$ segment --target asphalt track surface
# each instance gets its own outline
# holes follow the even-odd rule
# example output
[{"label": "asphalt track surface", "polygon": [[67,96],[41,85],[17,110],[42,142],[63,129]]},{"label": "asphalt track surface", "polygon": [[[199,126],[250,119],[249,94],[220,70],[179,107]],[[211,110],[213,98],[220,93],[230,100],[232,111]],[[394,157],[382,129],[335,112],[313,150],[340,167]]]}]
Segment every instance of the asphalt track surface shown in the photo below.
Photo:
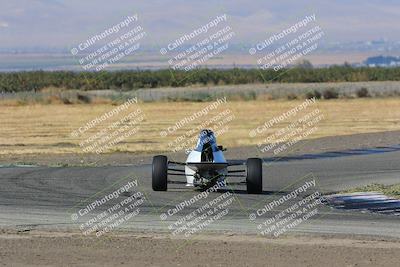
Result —
[{"label": "asphalt track surface", "polygon": [[[205,204],[229,192],[232,202],[221,208],[229,211],[223,216],[202,227],[198,232],[209,231],[219,231],[237,233],[259,233],[264,228],[259,225],[268,218],[272,218],[285,209],[292,206],[316,191],[325,194],[355,186],[369,184],[375,182],[387,184],[398,183],[400,179],[400,147],[396,145],[391,147],[349,151],[334,151],[327,153],[305,154],[276,160],[269,158],[264,159],[263,170],[263,195],[250,195],[246,193],[244,185],[230,186],[229,191],[223,190],[211,193],[205,198],[198,200],[171,216],[167,215],[164,221],[161,216],[168,213],[178,204],[198,196],[201,192],[176,184],[170,184],[167,192],[152,192],[151,187],[151,165],[149,161],[139,165],[94,167],[0,167],[0,227],[17,229],[23,231],[33,229],[87,229],[89,219],[93,218],[127,198],[133,198],[137,192],[141,192],[143,202],[135,207],[139,213],[114,228],[121,230],[145,230],[173,232],[178,221]],[[319,203],[317,213],[299,224],[287,229],[287,233],[301,233],[367,235],[400,238],[400,216],[376,214],[365,212],[334,209]],[[248,218],[273,201],[280,199],[297,188],[312,180],[316,181],[316,186],[287,201],[253,220]],[[111,199],[85,215],[80,216],[78,212],[97,199],[101,199],[129,182],[137,180],[138,184],[115,199]],[[234,161],[239,162],[246,161],[238,156]],[[173,180],[183,180],[178,177]],[[86,223],[85,227],[80,226]]]}]

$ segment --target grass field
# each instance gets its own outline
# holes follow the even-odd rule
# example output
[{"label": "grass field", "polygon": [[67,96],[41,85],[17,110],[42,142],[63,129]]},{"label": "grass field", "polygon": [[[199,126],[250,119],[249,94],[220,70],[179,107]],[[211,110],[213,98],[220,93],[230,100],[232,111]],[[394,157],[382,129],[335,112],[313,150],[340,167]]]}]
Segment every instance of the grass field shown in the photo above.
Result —
[{"label": "grass field", "polygon": [[[139,108],[144,119],[133,127],[139,126],[136,132],[105,149],[107,153],[115,151],[142,152],[169,151],[173,149],[172,142],[192,144],[189,137],[177,140],[179,136],[187,135],[191,136],[198,133],[194,127],[199,127],[203,123],[205,127],[224,131],[218,138],[218,142],[229,147],[248,145],[254,145],[261,142],[265,142],[265,138],[287,126],[301,116],[316,109],[323,115],[323,119],[315,124],[316,129],[304,139],[330,136],[396,130],[400,130],[400,99],[380,99],[365,98],[357,99],[321,100],[294,116],[274,125],[264,132],[253,137],[249,137],[249,131],[300,104],[305,100],[234,101],[222,104],[216,109],[211,111],[206,115],[184,124],[180,128],[169,133],[167,129],[183,119],[203,109],[213,102],[196,103],[192,102],[162,102],[138,103],[121,113],[98,124],[83,134],[76,137],[71,136],[71,132],[83,126],[88,122],[118,107],[110,104],[86,104],[66,105],[60,104],[42,105],[0,106],[0,154],[53,153],[63,153],[67,152],[84,153],[83,147],[78,144]],[[204,123],[229,109],[230,113],[210,124]],[[168,136],[162,136],[161,131],[166,131]],[[122,125],[128,125],[129,121],[125,121]],[[130,122],[136,118],[131,117]]]}]

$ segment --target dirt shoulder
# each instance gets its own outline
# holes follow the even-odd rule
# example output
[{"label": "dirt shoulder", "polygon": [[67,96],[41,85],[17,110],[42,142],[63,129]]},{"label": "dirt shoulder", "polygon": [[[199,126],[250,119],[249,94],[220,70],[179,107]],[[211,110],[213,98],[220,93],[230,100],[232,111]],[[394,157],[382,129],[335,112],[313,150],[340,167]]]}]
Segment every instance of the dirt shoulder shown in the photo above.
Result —
[{"label": "dirt shoulder", "polygon": [[352,266],[396,266],[400,260],[400,241],[365,238],[360,239],[348,237],[316,236],[287,236],[274,239],[257,236],[235,235],[202,235],[194,236],[189,239],[173,238],[168,234],[132,233],[117,233],[98,238],[94,237],[83,237],[79,234],[74,233],[42,232],[19,233],[13,232],[3,232],[0,236],[0,266],[72,266],[187,266]]}]

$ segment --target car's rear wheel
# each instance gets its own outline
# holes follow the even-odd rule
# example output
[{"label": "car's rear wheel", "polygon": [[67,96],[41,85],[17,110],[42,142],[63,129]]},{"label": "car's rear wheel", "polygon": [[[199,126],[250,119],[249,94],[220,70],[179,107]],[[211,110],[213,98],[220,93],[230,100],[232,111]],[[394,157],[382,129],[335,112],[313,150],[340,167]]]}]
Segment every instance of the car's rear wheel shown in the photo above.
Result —
[{"label": "car's rear wheel", "polygon": [[247,188],[247,192],[251,194],[258,194],[262,193],[262,160],[259,158],[250,158],[248,159],[247,160],[247,174],[246,178]]},{"label": "car's rear wheel", "polygon": [[152,187],[154,191],[167,191],[167,187],[168,167],[168,160],[166,156],[160,155],[158,155],[153,157],[152,168]]}]

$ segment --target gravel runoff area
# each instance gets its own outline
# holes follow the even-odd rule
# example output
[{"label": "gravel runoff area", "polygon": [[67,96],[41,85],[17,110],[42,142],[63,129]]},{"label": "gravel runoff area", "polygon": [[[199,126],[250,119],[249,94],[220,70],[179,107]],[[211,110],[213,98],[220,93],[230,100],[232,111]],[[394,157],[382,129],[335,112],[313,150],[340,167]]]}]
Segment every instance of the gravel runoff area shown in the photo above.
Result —
[{"label": "gravel runoff area", "polygon": [[358,239],[336,236],[287,236],[277,239],[273,239],[256,236],[247,236],[230,234],[220,235],[197,235],[187,239],[172,238],[166,234],[132,233],[121,233],[100,237],[84,237],[80,234],[72,233],[46,232],[27,232],[21,233],[3,231],[0,235],[0,266],[397,266],[400,261],[400,240],[383,240],[368,238]]}]

